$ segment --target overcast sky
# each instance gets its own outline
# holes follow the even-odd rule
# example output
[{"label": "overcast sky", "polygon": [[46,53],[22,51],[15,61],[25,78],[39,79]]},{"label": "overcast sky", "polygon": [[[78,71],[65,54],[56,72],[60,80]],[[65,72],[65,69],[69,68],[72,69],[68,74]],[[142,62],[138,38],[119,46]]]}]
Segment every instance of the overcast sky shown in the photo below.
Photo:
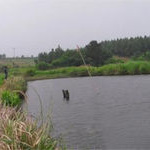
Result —
[{"label": "overcast sky", "polygon": [[4,53],[8,56],[14,56],[14,47],[17,55],[19,56],[23,55],[28,56],[32,55],[36,56],[40,52],[44,51],[49,52],[52,48],[56,48],[59,43],[61,47],[65,49],[70,48],[75,48],[77,44],[80,46],[84,46],[92,40],[96,40],[99,42],[103,40],[108,40],[125,37],[132,37],[139,36],[150,35],[150,0],[0,0],[0,53]]}]

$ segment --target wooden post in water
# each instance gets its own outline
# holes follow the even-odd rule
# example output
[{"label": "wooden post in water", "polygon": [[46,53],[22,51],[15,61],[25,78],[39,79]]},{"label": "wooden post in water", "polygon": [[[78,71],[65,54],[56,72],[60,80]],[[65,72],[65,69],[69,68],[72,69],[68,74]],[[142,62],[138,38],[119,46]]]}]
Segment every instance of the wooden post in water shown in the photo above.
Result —
[{"label": "wooden post in water", "polygon": [[69,100],[70,95],[69,97],[69,91],[67,90],[62,90],[63,95],[64,99]]}]

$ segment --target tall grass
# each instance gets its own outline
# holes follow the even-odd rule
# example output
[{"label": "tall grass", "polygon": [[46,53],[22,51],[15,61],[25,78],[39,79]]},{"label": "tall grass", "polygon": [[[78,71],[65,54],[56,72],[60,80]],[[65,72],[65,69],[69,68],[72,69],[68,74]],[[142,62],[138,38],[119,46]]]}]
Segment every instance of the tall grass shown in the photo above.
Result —
[{"label": "tall grass", "polygon": [[126,63],[116,64],[111,64],[103,66],[97,69],[100,71],[98,71],[99,73],[97,74],[102,75],[133,75],[148,74],[150,73],[150,62],[144,61],[130,61]]},{"label": "tall grass", "polygon": [[15,90],[26,91],[27,85],[27,84],[24,78],[20,76],[16,76],[18,77],[12,76],[14,77],[11,77],[6,80],[5,81],[5,82],[2,87],[6,89],[7,90],[13,90],[11,91]]},{"label": "tall grass", "polygon": [[[106,65],[99,67],[93,67],[89,66],[89,70],[92,76],[112,75],[135,75],[146,74],[150,74],[150,62],[146,61],[129,61],[125,63],[111,64]],[[85,66],[81,66],[79,67],[68,67],[55,69],[43,71],[35,70],[34,75],[32,76],[27,77],[27,79],[32,80],[39,79],[54,78],[71,77],[78,77],[89,76],[89,75]]]},{"label": "tall grass", "polygon": [[48,133],[49,133],[50,127],[48,124],[43,124],[42,126],[38,127],[37,128],[37,123],[30,118],[27,118],[25,113],[19,112],[21,111],[16,111],[14,108],[6,107],[5,108],[1,108],[0,113],[0,149],[3,150],[56,150],[61,149],[58,145],[58,143],[56,139],[50,137]]},{"label": "tall grass", "polygon": [[4,75],[0,75],[0,87],[4,82]]}]

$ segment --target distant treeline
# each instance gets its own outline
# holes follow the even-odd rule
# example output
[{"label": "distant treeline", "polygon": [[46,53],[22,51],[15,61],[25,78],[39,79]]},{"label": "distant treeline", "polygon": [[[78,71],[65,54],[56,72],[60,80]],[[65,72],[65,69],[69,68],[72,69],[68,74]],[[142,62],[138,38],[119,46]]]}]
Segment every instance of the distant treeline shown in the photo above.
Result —
[{"label": "distant treeline", "polygon": [[[99,43],[96,41],[91,41],[89,44],[82,48],[80,50],[85,60],[88,65],[96,66],[100,66],[106,63],[112,56],[129,57],[138,57],[142,55],[147,55],[147,53],[150,54],[150,38],[149,36],[145,36],[143,37],[128,38],[113,40],[107,41],[103,41]],[[63,50],[59,45],[57,49],[52,49],[49,53],[43,52],[45,53],[40,53],[37,60],[35,60],[36,63],[42,66],[49,67],[54,67],[52,68],[59,67],[74,66],[78,66],[83,65],[83,63],[78,51],[74,49],[75,50],[69,50],[71,49]]]},{"label": "distant treeline", "polygon": [[6,55],[4,54],[0,54],[0,59],[2,59],[6,58]]},{"label": "distant treeline", "polygon": [[133,56],[137,57],[141,55],[142,54],[147,53],[145,52],[150,51],[150,36],[146,36],[142,37],[128,38],[114,40],[101,42],[102,48],[102,49],[108,51],[106,50],[112,51],[110,52],[114,55],[116,55],[124,57],[133,57]]}]

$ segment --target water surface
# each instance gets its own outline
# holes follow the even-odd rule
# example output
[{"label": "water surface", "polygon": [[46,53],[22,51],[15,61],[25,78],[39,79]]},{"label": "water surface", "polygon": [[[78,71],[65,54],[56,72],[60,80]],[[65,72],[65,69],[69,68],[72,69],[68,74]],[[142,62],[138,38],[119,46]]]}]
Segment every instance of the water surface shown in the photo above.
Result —
[{"label": "water surface", "polygon": [[[42,99],[44,114],[45,117],[49,111],[52,115],[52,120],[54,127],[54,133],[56,137],[61,135],[66,143],[68,148],[88,149],[150,149],[150,76],[148,75],[146,76],[142,75],[140,76],[123,76],[107,77],[75,78],[59,79],[36,81],[28,83],[28,90],[27,92],[29,100],[28,101],[28,111],[33,115],[37,117],[40,113],[40,105],[37,94],[34,89],[36,90]],[[70,93],[70,101],[64,101],[62,93],[62,89],[68,89]]]}]

